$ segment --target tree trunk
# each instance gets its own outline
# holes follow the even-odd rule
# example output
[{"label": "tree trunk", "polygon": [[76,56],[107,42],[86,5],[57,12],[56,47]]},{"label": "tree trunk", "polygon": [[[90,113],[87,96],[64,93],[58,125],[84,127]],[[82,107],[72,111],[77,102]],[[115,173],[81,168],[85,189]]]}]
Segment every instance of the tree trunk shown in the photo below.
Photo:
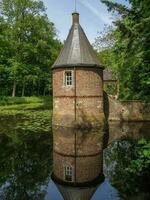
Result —
[{"label": "tree trunk", "polygon": [[22,97],[24,97],[25,91],[25,82],[23,82],[22,93]]},{"label": "tree trunk", "polygon": [[12,97],[15,97],[16,95],[16,80],[14,80],[13,85]]},{"label": "tree trunk", "polygon": [[31,96],[35,95],[34,94],[34,82],[32,82],[32,85]]},{"label": "tree trunk", "polygon": [[43,95],[44,97],[46,93],[46,88],[44,86]]},{"label": "tree trunk", "polygon": [[37,95],[40,96],[40,85],[38,80],[38,88]]}]

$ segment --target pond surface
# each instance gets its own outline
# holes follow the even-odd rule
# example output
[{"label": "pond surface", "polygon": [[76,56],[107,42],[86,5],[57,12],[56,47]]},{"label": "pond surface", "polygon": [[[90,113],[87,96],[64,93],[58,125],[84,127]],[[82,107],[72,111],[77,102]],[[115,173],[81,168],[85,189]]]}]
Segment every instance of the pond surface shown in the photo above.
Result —
[{"label": "pond surface", "polygon": [[[150,174],[149,169],[150,165],[149,154],[150,123],[111,123],[107,125],[106,130],[93,131],[77,130],[75,131],[63,129],[53,129],[54,137],[51,131],[36,130],[32,131],[28,129],[15,129],[16,120],[3,120],[0,121],[0,200],[87,200],[136,200],[150,200],[149,189]],[[68,165],[72,166],[72,170],[67,168]],[[61,170],[66,169],[66,171]]]}]

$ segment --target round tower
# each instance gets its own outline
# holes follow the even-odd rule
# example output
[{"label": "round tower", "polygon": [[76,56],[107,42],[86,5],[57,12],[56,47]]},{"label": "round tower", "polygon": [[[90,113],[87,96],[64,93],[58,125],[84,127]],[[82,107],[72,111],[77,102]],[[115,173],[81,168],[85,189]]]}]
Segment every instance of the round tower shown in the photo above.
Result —
[{"label": "round tower", "polygon": [[98,125],[102,122],[104,118],[103,107],[103,67],[100,63],[82,28],[79,23],[79,14],[75,12],[72,14],[73,18],[73,23],[63,48],[59,56],[56,61],[52,67],[53,73],[53,125],[68,126],[73,126],[76,124],[86,124],[94,126]]},{"label": "round tower", "polygon": [[104,135],[103,130],[96,131],[98,130],[83,131],[79,130],[75,130],[72,128],[65,128],[59,127],[61,128],[55,127],[57,128],[53,128],[53,177],[58,183],[63,184],[68,184],[74,186],[85,186],[90,185],[94,182],[100,182],[103,178],[103,149],[104,145],[103,143],[104,139]]}]

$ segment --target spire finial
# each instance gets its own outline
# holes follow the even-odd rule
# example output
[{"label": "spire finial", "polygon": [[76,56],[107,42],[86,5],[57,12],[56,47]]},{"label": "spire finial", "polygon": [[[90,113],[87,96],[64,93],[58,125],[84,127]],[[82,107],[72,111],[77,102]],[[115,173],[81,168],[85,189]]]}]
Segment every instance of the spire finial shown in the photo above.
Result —
[{"label": "spire finial", "polygon": [[75,13],[77,10],[77,0],[75,0]]},{"label": "spire finial", "polygon": [[75,4],[75,10],[72,14],[73,18],[73,24],[78,23],[79,23],[79,13],[77,11],[77,0],[74,0]]}]

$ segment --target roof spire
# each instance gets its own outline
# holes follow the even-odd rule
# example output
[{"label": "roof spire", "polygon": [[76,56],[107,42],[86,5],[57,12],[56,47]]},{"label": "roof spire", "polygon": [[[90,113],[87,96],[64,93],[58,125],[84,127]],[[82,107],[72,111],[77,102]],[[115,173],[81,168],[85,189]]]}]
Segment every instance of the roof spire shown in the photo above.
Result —
[{"label": "roof spire", "polygon": [[86,67],[102,67],[102,65],[100,64],[98,59],[95,53],[86,36],[83,30],[79,24],[79,14],[77,13],[72,13],[73,17],[73,25],[72,25],[68,36],[65,43],[64,47],[59,56],[55,62],[53,66],[53,69],[58,67],[75,67],[79,66]]},{"label": "roof spire", "polygon": [[74,24],[78,23],[79,25],[79,13],[77,11],[77,0],[74,0],[75,4],[75,9],[73,13],[72,14],[73,20],[73,24]]},{"label": "roof spire", "polygon": [[77,12],[77,0],[75,0],[75,12]]}]

